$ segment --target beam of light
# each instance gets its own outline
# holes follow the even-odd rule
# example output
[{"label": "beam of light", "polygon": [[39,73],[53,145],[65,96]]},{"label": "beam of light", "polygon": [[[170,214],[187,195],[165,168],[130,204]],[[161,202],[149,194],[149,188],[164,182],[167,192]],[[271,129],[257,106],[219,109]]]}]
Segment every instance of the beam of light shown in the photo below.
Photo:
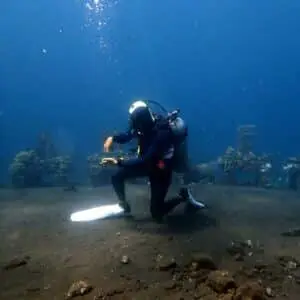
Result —
[{"label": "beam of light", "polygon": [[121,215],[124,213],[124,209],[118,204],[115,204],[111,205],[104,205],[80,211],[75,212],[71,214],[70,219],[73,222],[85,222],[97,220],[116,216]]}]

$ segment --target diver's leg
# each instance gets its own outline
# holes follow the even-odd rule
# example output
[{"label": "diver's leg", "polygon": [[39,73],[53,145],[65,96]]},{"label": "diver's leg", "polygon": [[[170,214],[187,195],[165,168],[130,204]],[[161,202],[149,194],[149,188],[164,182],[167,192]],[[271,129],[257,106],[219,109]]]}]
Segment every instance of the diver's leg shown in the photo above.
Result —
[{"label": "diver's leg", "polygon": [[165,170],[160,170],[156,172],[150,176],[151,192],[151,215],[156,221],[161,222],[162,218],[172,210],[178,205],[186,200],[186,199],[179,195],[170,199],[165,203],[165,199],[172,180],[172,169],[167,169]]},{"label": "diver's leg", "polygon": [[[184,173],[182,173],[180,177],[181,183],[181,187],[179,193],[180,196],[186,200],[186,207],[185,211],[188,212],[195,212],[199,209],[205,207],[205,204],[201,202],[196,200],[191,191],[191,185],[193,181],[190,179],[192,178],[191,174],[192,170],[189,165],[187,165]],[[203,179],[207,177],[203,176]]]},{"label": "diver's leg", "polygon": [[[190,187],[193,181],[193,168],[192,168],[188,153],[188,140],[186,139],[180,146],[180,147],[177,158],[176,157],[177,162],[175,163],[181,167],[178,169],[179,175],[180,184],[179,199],[181,196],[182,200],[187,202],[187,211],[195,210],[198,208],[203,208],[204,204],[200,202],[197,201],[193,196],[191,192],[191,188]],[[203,176],[204,179],[207,176]]]},{"label": "diver's leg", "polygon": [[130,206],[126,200],[125,191],[125,181],[132,178],[143,177],[147,175],[146,173],[146,169],[142,167],[121,167],[117,172],[117,173],[112,176],[112,184],[115,192],[119,200],[119,204],[124,208],[125,212],[130,213],[131,209],[130,210]]},{"label": "diver's leg", "polygon": [[157,221],[157,222],[161,222],[163,217],[165,214],[165,203],[164,203],[172,178],[172,172],[169,170],[157,170],[153,172],[152,171],[149,177],[151,193],[150,211],[153,219]]}]

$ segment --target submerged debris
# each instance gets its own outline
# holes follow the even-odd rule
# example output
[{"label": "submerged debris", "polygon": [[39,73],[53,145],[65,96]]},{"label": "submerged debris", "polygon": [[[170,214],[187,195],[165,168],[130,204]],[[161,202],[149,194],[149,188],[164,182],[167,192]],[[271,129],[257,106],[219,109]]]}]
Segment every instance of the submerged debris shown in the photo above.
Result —
[{"label": "submerged debris", "polygon": [[121,259],[121,263],[124,264],[128,264],[130,261],[129,257],[127,255],[123,255]]},{"label": "submerged debris", "polygon": [[88,283],[86,281],[80,280],[81,281],[74,282],[69,289],[66,295],[66,299],[70,299],[78,296],[82,296],[87,294],[92,291],[93,287]]},{"label": "submerged debris", "polygon": [[177,265],[177,264],[174,258],[165,257],[160,255],[157,258],[157,269],[161,271],[168,271],[175,268]]},{"label": "submerged debris", "polygon": [[217,270],[217,267],[211,256],[201,253],[196,253],[192,255],[191,264],[191,268],[193,271],[201,269]]}]

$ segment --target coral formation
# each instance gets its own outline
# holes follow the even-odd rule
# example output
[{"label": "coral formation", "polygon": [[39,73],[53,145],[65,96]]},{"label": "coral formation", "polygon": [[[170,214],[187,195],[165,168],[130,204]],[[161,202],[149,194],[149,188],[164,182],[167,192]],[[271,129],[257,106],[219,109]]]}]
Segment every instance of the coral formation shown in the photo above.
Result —
[{"label": "coral formation", "polygon": [[33,186],[40,185],[42,180],[42,173],[43,167],[42,162],[38,156],[36,151],[32,150],[24,150],[17,153],[11,164],[9,168],[9,172],[10,172],[13,185],[17,187],[29,187]]},{"label": "coral formation", "polygon": [[259,156],[253,153],[254,152],[243,153],[237,150],[232,147],[228,147],[223,156],[219,157],[218,161],[221,168],[227,176],[227,183],[232,184],[238,184],[238,173],[250,173],[254,175],[254,185],[259,186],[263,186],[267,187],[270,183],[270,173],[272,166],[271,158],[265,154]]},{"label": "coral formation", "polygon": [[283,170],[287,176],[287,181],[289,189],[298,190],[300,186],[300,158],[294,157],[289,157],[286,162],[284,162],[283,166]]},{"label": "coral formation", "polygon": [[236,185],[234,184],[238,184],[238,177],[242,177],[242,174],[248,174],[250,173],[254,175],[254,182],[250,185],[269,187],[271,183],[270,178],[272,166],[272,162],[270,156],[265,154],[260,155],[256,155],[253,151],[253,137],[257,134],[255,133],[256,125],[245,125],[238,127],[237,149],[230,146],[226,149],[225,153],[220,157],[218,158],[218,162],[221,168],[226,175],[226,183]]},{"label": "coral formation", "polygon": [[23,150],[17,153],[12,162],[9,168],[9,172],[11,176],[11,180],[14,187],[33,187],[42,186],[47,184],[52,185],[62,185],[67,184],[72,162],[70,156],[59,156],[56,151],[52,142],[49,136],[43,133],[39,138],[37,147],[34,149]]}]

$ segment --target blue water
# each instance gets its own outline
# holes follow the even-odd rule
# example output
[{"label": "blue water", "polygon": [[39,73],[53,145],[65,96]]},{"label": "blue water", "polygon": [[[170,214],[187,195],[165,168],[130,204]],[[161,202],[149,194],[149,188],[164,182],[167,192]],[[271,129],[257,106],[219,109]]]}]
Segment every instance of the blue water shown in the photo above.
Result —
[{"label": "blue water", "polygon": [[26,1],[0,1],[0,102],[1,180],[6,181],[8,165],[17,151],[34,145],[37,136],[40,131],[50,131],[61,152],[71,154],[78,162],[78,172],[84,172],[85,159],[88,154],[102,150],[102,138],[115,129],[123,130],[127,121],[127,109],[132,100],[140,97],[157,100],[170,109],[180,107],[190,127],[191,156],[198,161],[210,160],[223,152],[229,144],[234,145],[237,125],[247,123],[256,124],[258,133],[256,147],[257,151],[270,152],[282,157],[300,154],[300,38],[300,1],[256,0],[191,0],[187,1],[163,0],[139,0],[99,1],[97,10],[96,4],[90,1],[91,11],[87,7],[88,0],[26,0]]}]

